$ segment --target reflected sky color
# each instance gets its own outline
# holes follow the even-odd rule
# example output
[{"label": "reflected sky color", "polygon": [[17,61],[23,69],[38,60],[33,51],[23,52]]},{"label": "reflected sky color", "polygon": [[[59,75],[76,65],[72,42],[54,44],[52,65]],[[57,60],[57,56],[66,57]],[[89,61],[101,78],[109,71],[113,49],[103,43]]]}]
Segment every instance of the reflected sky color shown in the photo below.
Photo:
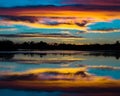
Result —
[{"label": "reflected sky color", "polygon": [[[92,52],[94,53],[84,52],[75,52],[73,51],[69,53],[69,51],[63,51],[56,53],[51,51],[50,53],[50,50],[48,54],[48,52],[33,54],[11,54],[1,55],[0,58],[0,70],[2,75],[2,73],[19,72],[26,72],[32,70],[31,72],[37,71],[40,72],[40,71],[42,72],[46,70],[46,72],[51,70],[56,71],[54,70],[59,70],[59,68],[64,68],[62,69],[62,73],[65,70],[68,72],[69,70],[72,72],[70,68],[74,68],[78,68],[79,71],[79,68],[87,68],[87,71],[95,75],[102,76],[108,76],[116,79],[120,79],[120,75],[118,74],[120,70],[120,66],[119,64],[120,60],[118,56],[112,53],[107,55],[107,54],[102,53],[98,53]],[[68,68],[67,70],[65,69],[63,69],[66,68]],[[74,70],[78,71],[76,69]],[[117,57],[114,57],[115,56]]]}]

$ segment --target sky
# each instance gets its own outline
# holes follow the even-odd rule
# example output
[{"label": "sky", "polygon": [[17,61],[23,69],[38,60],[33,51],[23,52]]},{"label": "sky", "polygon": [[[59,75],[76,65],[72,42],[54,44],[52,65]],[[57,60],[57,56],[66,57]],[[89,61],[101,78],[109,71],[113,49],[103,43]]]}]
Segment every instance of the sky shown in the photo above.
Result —
[{"label": "sky", "polygon": [[18,42],[31,41],[35,41],[37,42],[42,40],[43,41],[51,43],[63,43],[82,44],[105,43],[113,43],[120,39],[120,0],[23,0],[13,0],[4,0],[0,0],[0,39],[9,39]]}]

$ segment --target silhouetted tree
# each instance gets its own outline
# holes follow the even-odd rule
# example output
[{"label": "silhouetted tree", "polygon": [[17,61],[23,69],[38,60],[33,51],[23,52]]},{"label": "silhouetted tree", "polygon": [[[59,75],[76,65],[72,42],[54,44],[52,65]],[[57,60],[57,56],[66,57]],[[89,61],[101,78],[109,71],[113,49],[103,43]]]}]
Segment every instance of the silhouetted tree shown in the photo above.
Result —
[{"label": "silhouetted tree", "polygon": [[22,50],[75,50],[90,51],[103,51],[101,50],[105,51],[103,50],[112,51],[120,51],[120,45],[119,41],[117,41],[113,44],[101,44],[103,45],[99,44],[91,44],[87,45],[86,43],[86,45],[82,45],[68,44],[63,43],[59,44],[55,43],[53,44],[49,44],[45,42],[41,41],[37,43],[36,41],[36,43],[32,41],[31,42],[15,43],[13,41],[7,40],[3,40],[1,41],[0,42],[0,51],[7,51]]}]

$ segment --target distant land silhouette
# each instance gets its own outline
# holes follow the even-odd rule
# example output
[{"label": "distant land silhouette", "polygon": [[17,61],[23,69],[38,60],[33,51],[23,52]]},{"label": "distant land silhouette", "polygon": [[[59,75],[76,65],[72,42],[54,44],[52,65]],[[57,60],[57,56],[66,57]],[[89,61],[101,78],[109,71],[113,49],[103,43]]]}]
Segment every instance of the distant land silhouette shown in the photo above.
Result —
[{"label": "distant land silhouette", "polygon": [[34,41],[20,43],[16,43],[12,41],[8,40],[1,40],[0,43],[0,51],[17,51],[21,50],[26,51],[41,50],[69,50],[84,51],[119,51],[120,53],[120,42],[118,41],[117,41],[113,44],[87,44],[83,45],[67,44],[63,43],[57,44],[58,43],[50,44],[42,41],[38,42],[32,42]]}]

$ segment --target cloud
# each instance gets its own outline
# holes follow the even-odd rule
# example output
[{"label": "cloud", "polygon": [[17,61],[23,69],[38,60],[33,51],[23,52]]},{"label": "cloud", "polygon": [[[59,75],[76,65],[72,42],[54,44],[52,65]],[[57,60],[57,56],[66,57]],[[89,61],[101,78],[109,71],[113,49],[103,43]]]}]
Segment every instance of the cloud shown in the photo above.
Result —
[{"label": "cloud", "polygon": [[34,33],[36,34],[32,33],[31,34],[29,33],[26,34],[2,34],[0,35],[0,39],[6,39],[11,40],[17,42],[19,42],[32,41],[37,42],[42,41],[50,43],[68,43],[66,44],[70,43],[69,44],[73,43],[73,44],[77,42],[80,43],[80,41],[86,40],[87,39],[81,36],[75,36],[64,33],[60,33],[56,34],[57,33],[46,34],[42,34],[38,33],[40,34]]},{"label": "cloud", "polygon": [[[21,32],[24,31],[29,31],[33,30],[34,32],[38,31],[37,32],[41,31],[41,29],[63,29],[58,31],[68,31],[72,30],[70,31],[76,30],[74,31],[82,30],[80,29],[84,30],[86,24],[90,22],[91,21],[86,19],[88,18],[84,18],[70,17],[48,17],[32,16],[1,16],[2,18],[1,22],[0,20],[0,25],[4,25],[6,29],[8,27],[16,28],[17,26],[18,32],[21,31]],[[73,34],[75,32],[71,33]]]},{"label": "cloud", "polygon": [[54,26],[62,24],[71,25],[74,23],[79,26],[82,27],[84,26],[89,22],[87,21],[91,21],[86,19],[81,18],[77,18],[73,17],[69,18],[71,17],[47,17],[33,16],[7,16],[3,15],[5,16],[0,16],[3,20],[8,21],[14,21],[18,22],[19,21],[33,23],[37,23],[41,24]]},{"label": "cloud", "polygon": [[37,21],[37,18],[33,16],[2,16],[1,15],[2,19],[6,20],[15,21],[20,21],[33,23]]},{"label": "cloud", "polygon": [[[67,35],[76,36],[76,32],[79,32],[77,31],[81,32],[80,29],[77,29],[80,28],[80,27],[75,24],[73,23],[72,25],[72,22],[70,26],[70,24],[67,25],[67,23],[70,23],[70,21],[75,22],[76,22],[76,19],[72,18],[62,17],[58,18],[48,17],[35,17],[38,18],[39,21],[34,22],[36,23],[31,23],[31,22],[24,20],[26,21],[16,21],[16,19],[15,20],[11,19],[13,20],[10,19],[9,21],[9,18],[5,17],[2,18],[4,19],[0,21],[0,32],[1,30],[0,34],[57,34],[55,35],[61,34],[66,36]],[[58,23],[54,24],[53,23],[54,21]],[[66,23],[66,24],[62,24],[62,23]],[[7,18],[8,19],[5,19],[3,18]],[[19,19],[17,19],[17,20],[21,20]],[[78,21],[81,22],[83,21]],[[49,25],[46,24],[48,23]],[[16,18],[18,17],[14,17]],[[30,18],[32,18],[31,16]],[[75,27],[77,26],[77,28]]]},{"label": "cloud", "polygon": [[[53,17],[51,16],[56,17],[63,17],[61,16],[65,17],[67,15],[69,17],[73,17],[77,15],[78,18],[78,16],[80,17],[84,15],[85,15],[89,16],[93,14],[91,14],[87,15],[89,14],[82,14],[81,11],[91,11],[93,12],[91,13],[95,13],[92,11],[96,11],[94,12],[99,11],[103,11],[103,12],[104,13],[104,11],[107,11],[110,13],[112,14],[114,13],[116,15],[117,15],[120,13],[116,14],[114,12],[110,12],[108,11],[114,11],[118,12],[120,11],[120,7],[118,6],[107,6],[103,5],[99,6],[95,5],[81,5],[77,4],[79,5],[71,5],[65,6],[67,5],[61,6],[29,6],[23,7],[7,8],[0,8],[0,15],[19,16],[43,16],[50,17],[48,16]],[[102,15],[106,15],[105,14],[98,13]],[[93,16],[95,16],[94,14]]]},{"label": "cloud", "polygon": [[89,22],[87,20],[83,20],[80,22],[76,22],[75,24],[81,27],[83,27]]},{"label": "cloud", "polygon": [[120,0],[64,0],[63,3],[66,4],[78,4],[91,5],[99,5],[97,6],[101,5],[112,6],[120,6]]},{"label": "cloud", "polygon": [[116,31],[120,32],[120,19],[118,19],[108,22],[98,22],[91,24],[86,27],[88,27],[88,31],[96,31],[97,32],[98,30],[98,34],[100,32],[115,32],[113,31],[118,32]]},{"label": "cloud", "polygon": [[[70,17],[50,17],[32,16],[1,16],[0,25],[1,30],[0,31],[4,31],[3,33],[3,35],[6,30],[8,34],[8,31],[16,31],[18,33],[38,33],[42,34],[47,32],[47,34],[59,33],[66,33],[70,35],[70,34],[76,36],[77,34],[84,33],[100,33],[115,32],[119,32],[120,30],[120,19],[115,19],[111,21],[107,22],[105,20],[101,20],[105,22],[100,22],[96,20],[96,21],[90,18],[86,18]],[[46,29],[47,30],[42,30],[42,29]],[[49,32],[47,31],[48,29],[49,31]],[[61,30],[56,30],[59,29]]]},{"label": "cloud", "polygon": [[0,6],[3,7],[11,7],[22,6],[20,7],[25,6],[32,6],[47,5],[54,5],[59,6],[73,4],[89,5],[95,5],[100,6],[98,5],[113,6],[120,6],[120,0],[25,0],[24,2],[20,0],[14,0],[14,2],[11,1],[13,0],[0,0]]},{"label": "cloud", "polygon": [[9,35],[5,34],[1,34],[0,37],[16,37],[14,38],[19,37],[46,37],[50,38],[48,37],[53,38],[51,37],[60,38],[84,38],[80,36],[74,36],[64,33],[59,33],[45,34],[40,34],[34,33],[36,34],[32,34],[28,33],[30,34],[7,34]]}]

